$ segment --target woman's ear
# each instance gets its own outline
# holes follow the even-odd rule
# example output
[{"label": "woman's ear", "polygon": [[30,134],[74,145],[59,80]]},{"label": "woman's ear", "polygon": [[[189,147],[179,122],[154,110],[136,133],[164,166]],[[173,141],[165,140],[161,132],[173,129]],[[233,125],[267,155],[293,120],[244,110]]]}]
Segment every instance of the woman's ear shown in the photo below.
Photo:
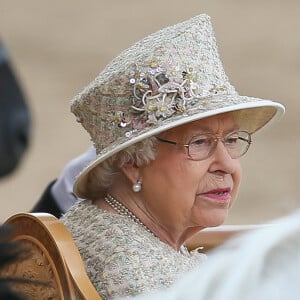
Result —
[{"label": "woman's ear", "polygon": [[140,170],[136,165],[130,164],[126,164],[126,165],[121,168],[121,169],[124,174],[129,180],[132,184],[136,183],[137,181],[141,179]]}]

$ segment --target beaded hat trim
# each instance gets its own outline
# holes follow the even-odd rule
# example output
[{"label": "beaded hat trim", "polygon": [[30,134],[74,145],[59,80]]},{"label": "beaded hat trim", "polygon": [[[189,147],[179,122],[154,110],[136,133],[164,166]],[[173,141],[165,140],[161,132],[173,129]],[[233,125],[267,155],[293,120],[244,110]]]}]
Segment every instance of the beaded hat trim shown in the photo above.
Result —
[{"label": "beaded hat trim", "polygon": [[242,128],[254,132],[261,128],[275,116],[281,115],[284,111],[284,107],[280,104],[272,101],[238,95],[225,73],[218,51],[215,37],[209,16],[202,14],[186,21],[163,29],[146,37],[123,52],[118,56],[72,101],[71,108],[77,119],[89,133],[98,155],[97,160],[85,169],[75,182],[74,191],[78,196],[83,196],[87,187],[85,177],[91,169],[113,154],[147,137],[176,126],[206,117],[229,111],[241,112],[236,114]]}]

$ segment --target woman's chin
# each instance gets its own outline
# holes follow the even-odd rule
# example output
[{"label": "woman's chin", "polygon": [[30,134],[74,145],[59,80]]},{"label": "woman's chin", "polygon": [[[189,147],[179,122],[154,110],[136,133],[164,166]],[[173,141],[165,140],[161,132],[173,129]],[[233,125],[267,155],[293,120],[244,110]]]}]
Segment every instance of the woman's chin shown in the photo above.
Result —
[{"label": "woman's chin", "polygon": [[206,219],[206,220],[202,220],[202,222],[204,221],[205,227],[216,227],[222,225],[226,220],[228,216],[228,210],[221,212],[215,213],[207,218]]}]

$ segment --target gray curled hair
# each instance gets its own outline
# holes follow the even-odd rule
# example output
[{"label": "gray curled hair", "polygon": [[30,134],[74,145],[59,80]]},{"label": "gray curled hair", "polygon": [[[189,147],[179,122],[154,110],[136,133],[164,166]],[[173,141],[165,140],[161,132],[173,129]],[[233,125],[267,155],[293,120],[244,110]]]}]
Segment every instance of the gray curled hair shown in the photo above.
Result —
[{"label": "gray curled hair", "polygon": [[134,164],[139,167],[147,164],[151,161],[155,159],[158,141],[155,137],[151,137],[132,145],[110,157],[103,162],[97,166],[90,172],[88,180],[89,182],[89,187],[88,198],[94,200],[99,198],[105,195],[107,190],[118,177],[121,173],[121,168],[127,164]]}]

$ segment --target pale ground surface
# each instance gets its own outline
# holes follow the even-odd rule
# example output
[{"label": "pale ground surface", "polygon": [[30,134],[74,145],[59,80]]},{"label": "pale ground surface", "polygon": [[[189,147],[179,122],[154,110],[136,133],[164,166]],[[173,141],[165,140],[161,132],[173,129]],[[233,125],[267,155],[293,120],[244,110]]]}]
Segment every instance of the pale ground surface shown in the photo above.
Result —
[{"label": "pale ground surface", "polygon": [[0,0],[0,36],[8,48],[29,99],[34,119],[34,128],[31,147],[22,165],[14,175],[0,182],[1,207],[0,220],[4,220],[13,213],[29,210],[39,197],[47,184],[58,175],[65,164],[71,159],[89,147],[89,140],[86,134],[69,111],[69,101],[77,93],[117,54],[137,40],[167,25],[173,24],[200,13],[205,12],[212,16],[220,51],[228,76],[241,94],[274,99],[287,105],[287,113],[281,122],[256,138],[252,149],[243,161],[244,175],[240,196],[231,212],[227,223],[251,223],[264,222],[274,217],[280,216],[300,207],[300,200],[298,188],[300,179],[298,154],[300,150],[300,136],[298,123],[300,75],[299,1],[256,0],[248,1],[229,0],[141,1],[133,0],[87,1],[44,1],[30,0],[24,1]]}]

